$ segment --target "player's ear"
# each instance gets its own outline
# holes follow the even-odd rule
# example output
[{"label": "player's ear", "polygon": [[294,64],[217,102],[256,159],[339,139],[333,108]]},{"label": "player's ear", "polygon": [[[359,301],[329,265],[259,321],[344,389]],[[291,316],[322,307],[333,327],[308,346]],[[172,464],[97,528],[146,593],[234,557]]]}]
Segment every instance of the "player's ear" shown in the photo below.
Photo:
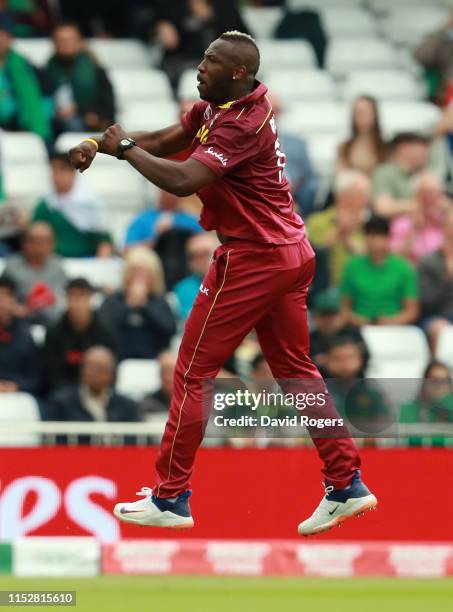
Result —
[{"label": "player's ear", "polygon": [[234,68],[233,77],[232,75],[233,80],[242,80],[247,74],[247,70],[245,65],[239,65]]}]

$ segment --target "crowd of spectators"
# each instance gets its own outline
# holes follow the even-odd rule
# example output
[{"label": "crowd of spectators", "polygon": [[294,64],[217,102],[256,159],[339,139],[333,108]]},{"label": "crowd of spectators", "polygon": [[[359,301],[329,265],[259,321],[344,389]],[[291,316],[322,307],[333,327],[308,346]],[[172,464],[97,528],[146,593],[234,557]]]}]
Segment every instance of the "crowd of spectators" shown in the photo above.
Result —
[{"label": "crowd of spectators", "polygon": [[[207,0],[169,2],[76,2],[62,0],[59,4],[65,21],[59,23],[46,1],[35,0],[16,10],[13,3],[0,1],[0,126],[7,131],[29,131],[38,134],[47,144],[53,187],[17,225],[15,240],[0,240],[5,263],[0,283],[0,392],[28,391],[39,399],[43,418],[63,420],[140,420],[168,410],[175,359],[174,342],[189,314],[217,242],[214,234],[203,232],[197,221],[199,204],[196,198],[177,198],[161,191],[153,207],[141,212],[125,227],[123,244],[114,244],[105,205],[82,175],[75,172],[65,156],[54,151],[53,142],[59,134],[70,131],[97,132],[115,120],[115,95],[107,72],[88,48],[83,37],[97,35],[136,36],[159,43],[162,52],[161,63],[175,91],[182,70],[195,67],[208,42],[227,29],[247,30],[235,3]],[[351,105],[350,135],[339,146],[329,196],[320,201],[320,183],[303,137],[282,130],[280,138],[295,204],[305,218],[308,235],[318,255],[317,277],[309,299],[313,358],[325,376],[341,379],[364,377],[370,356],[360,329],[365,325],[418,325],[427,334],[433,358],[441,330],[453,324],[453,213],[452,190],[453,120],[452,23],[422,42],[414,52],[430,77],[437,76],[431,94],[443,107],[442,117],[431,134],[400,132],[388,141],[381,130],[378,103],[368,95],[359,96]],[[124,359],[159,359],[161,382],[159,390],[144,398],[141,405],[114,392],[117,366]],[[68,279],[61,261],[64,257],[107,258],[114,254],[124,259],[124,275],[120,289],[113,291],[94,286],[85,278]],[[39,70],[14,49],[14,36],[51,36],[55,50],[46,65]],[[241,370],[251,377],[271,375],[252,335],[246,340],[248,361]],[[415,402],[404,409],[403,422],[411,415],[422,415],[431,397],[425,386]],[[45,328],[45,343],[37,347],[29,329],[37,323]],[[426,377],[447,377],[448,367],[434,361]],[[446,401],[441,418],[453,421],[453,412]],[[274,112],[279,116],[281,100],[271,95]],[[237,373],[234,358],[222,373]],[[192,103],[182,99],[181,107]]]}]

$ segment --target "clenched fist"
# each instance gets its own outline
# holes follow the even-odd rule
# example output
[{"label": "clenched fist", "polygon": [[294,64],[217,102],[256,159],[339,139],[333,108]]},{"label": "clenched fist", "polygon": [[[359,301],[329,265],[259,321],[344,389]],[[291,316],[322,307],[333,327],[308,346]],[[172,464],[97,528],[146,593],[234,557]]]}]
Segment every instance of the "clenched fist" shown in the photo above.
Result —
[{"label": "clenched fist", "polygon": [[88,141],[84,141],[69,150],[69,159],[74,168],[78,169],[82,172],[89,168],[95,157],[97,152],[97,148],[95,144]]}]

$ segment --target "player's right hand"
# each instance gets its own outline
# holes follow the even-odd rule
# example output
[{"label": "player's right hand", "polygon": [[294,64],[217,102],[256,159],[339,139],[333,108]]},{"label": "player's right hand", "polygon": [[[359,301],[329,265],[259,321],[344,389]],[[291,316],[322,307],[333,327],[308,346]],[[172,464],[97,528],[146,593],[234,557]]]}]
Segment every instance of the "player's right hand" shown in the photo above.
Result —
[{"label": "player's right hand", "polygon": [[78,169],[81,173],[88,169],[93,161],[96,155],[97,151],[95,144],[88,141],[84,141],[69,150],[69,159],[74,168]]}]

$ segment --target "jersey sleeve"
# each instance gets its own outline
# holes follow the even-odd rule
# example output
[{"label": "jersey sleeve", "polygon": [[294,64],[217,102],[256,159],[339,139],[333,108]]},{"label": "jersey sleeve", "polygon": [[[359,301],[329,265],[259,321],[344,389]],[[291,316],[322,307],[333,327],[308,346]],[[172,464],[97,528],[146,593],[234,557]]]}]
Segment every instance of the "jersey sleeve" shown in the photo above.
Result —
[{"label": "jersey sleeve", "polygon": [[185,132],[192,137],[194,137],[198,130],[200,126],[206,106],[206,102],[198,102],[193,105],[191,109],[184,114],[181,118],[181,124]]},{"label": "jersey sleeve", "polygon": [[258,135],[253,131],[244,129],[242,125],[229,121],[216,126],[208,132],[206,140],[198,145],[191,155],[191,157],[208,167],[219,177],[223,176],[245,161],[257,155],[258,151]]}]

